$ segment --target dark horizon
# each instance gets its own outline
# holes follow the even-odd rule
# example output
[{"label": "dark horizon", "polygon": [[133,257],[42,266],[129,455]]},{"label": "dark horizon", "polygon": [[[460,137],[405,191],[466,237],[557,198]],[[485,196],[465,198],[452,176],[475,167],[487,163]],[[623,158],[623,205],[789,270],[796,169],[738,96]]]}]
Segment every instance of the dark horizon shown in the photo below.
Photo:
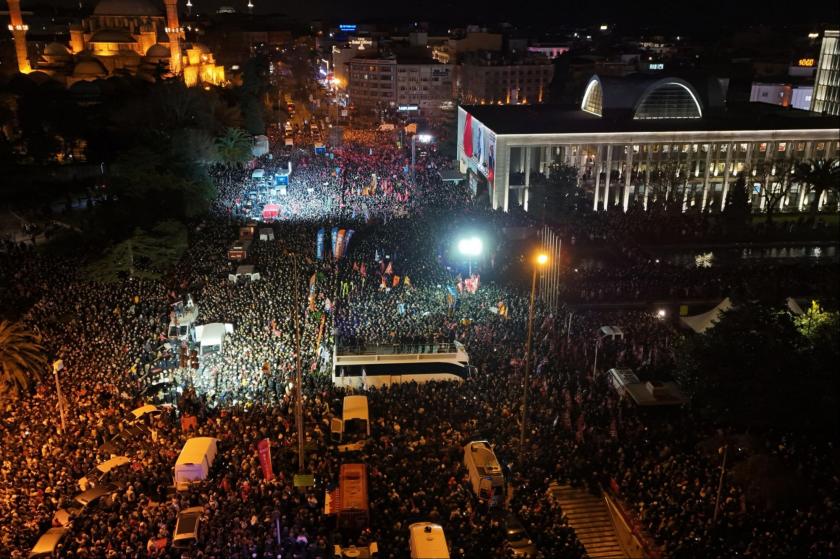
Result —
[{"label": "dark horizon", "polygon": [[[276,0],[254,0],[254,15],[283,14],[298,22],[318,21],[358,23],[374,21],[408,22],[412,20],[459,24],[467,23],[484,24],[506,22],[516,24],[533,22],[536,15],[545,27],[576,25],[613,24],[643,28],[668,25],[682,31],[714,31],[763,24],[787,26],[809,24],[819,29],[825,27],[840,27],[840,3],[826,0],[820,0],[810,3],[807,10],[793,11],[789,2],[773,0],[762,3],[759,10],[745,3],[717,0],[706,2],[688,17],[684,4],[644,0],[633,2],[609,0],[599,3],[597,10],[588,11],[576,3],[533,0],[514,2],[490,2],[478,6],[456,0],[431,0],[421,3],[399,3],[382,0],[318,0],[299,4]],[[230,6],[242,13],[247,13],[247,0],[193,0],[193,11],[199,13],[215,12],[220,6]],[[23,8],[37,10],[52,6],[67,9],[77,8],[80,0],[22,0]],[[85,12],[90,11],[98,0],[81,0]],[[179,5],[184,12],[185,0],[179,0]]]}]

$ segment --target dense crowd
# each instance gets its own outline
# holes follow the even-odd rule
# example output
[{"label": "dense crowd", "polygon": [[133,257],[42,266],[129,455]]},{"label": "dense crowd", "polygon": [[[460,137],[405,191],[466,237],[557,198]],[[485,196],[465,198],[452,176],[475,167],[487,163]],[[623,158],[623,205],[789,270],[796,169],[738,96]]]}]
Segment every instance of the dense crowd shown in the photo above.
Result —
[{"label": "dense crowd", "polygon": [[[28,302],[22,321],[42,334],[51,355],[65,363],[59,379],[67,402],[66,428],[62,428],[55,389],[46,381],[21,399],[5,402],[0,425],[0,559],[25,556],[61,506],[81,490],[79,479],[116,450],[132,459],[117,492],[74,519],[59,551],[64,558],[182,557],[170,544],[178,512],[197,504],[206,507],[195,558],[318,557],[331,557],[333,544],[378,542],[382,557],[408,557],[408,524],[422,519],[441,523],[454,558],[505,557],[502,511],[477,502],[462,463],[463,445],[476,438],[491,441],[511,487],[505,507],[522,518],[542,558],[585,558],[585,552],[547,488],[553,481],[598,491],[607,488],[639,524],[639,532],[662,556],[687,558],[772,557],[828,557],[836,555],[840,532],[840,482],[831,467],[829,444],[780,433],[765,434],[763,451],[793,467],[822,496],[797,506],[771,509],[748,497],[733,475],[724,475],[719,519],[713,521],[721,458],[702,444],[732,433],[701,422],[687,409],[648,413],[619,397],[602,372],[621,365],[654,379],[668,370],[679,333],[671,323],[643,311],[548,309],[537,302],[527,446],[520,457],[519,421],[528,297],[519,287],[484,280],[473,294],[462,288],[467,274],[447,246],[462,224],[480,222],[499,228],[528,221],[520,214],[504,215],[473,206],[464,191],[444,188],[437,174],[443,159],[433,153],[424,158],[412,181],[406,153],[392,134],[351,130],[329,157],[279,149],[255,164],[273,173],[292,162],[293,171],[281,219],[273,225],[276,241],[253,241],[248,258],[262,277],[255,282],[229,281],[238,264],[227,259],[227,249],[251,214],[245,207],[251,191],[260,191],[247,170],[215,170],[220,195],[212,213],[197,229],[183,258],[164,280],[97,284],[84,280],[72,258],[52,259],[30,252],[3,255],[3,292]],[[330,419],[340,413],[344,390],[334,387],[329,374],[329,351],[338,339],[354,343],[419,345],[458,340],[465,345],[478,374],[462,383],[407,384],[368,390],[373,435],[357,459],[369,465],[370,527],[360,534],[341,534],[324,512],[324,494],[335,485],[343,458],[330,441]],[[724,296],[759,272],[644,268],[636,245],[628,246],[623,266],[585,269],[564,288],[575,299]],[[166,347],[166,328],[177,315],[172,306],[189,298],[198,306],[198,323],[223,322],[234,326],[220,354],[201,357],[199,370],[179,368],[178,347]],[[208,481],[175,493],[171,470],[183,442],[196,434],[219,438],[219,454]],[[314,474],[315,486],[298,488],[293,384],[299,331],[304,378],[305,471]],[[357,227],[345,258],[317,260],[314,247],[318,227]],[[127,421],[131,410],[148,401],[166,405],[164,414],[148,420],[148,435],[131,434]],[[594,332],[603,324],[621,324],[626,338],[603,344],[594,375]],[[259,440],[270,439],[275,480],[265,481],[255,450]],[[494,263],[483,264],[490,277],[517,258],[514,246],[502,246]],[[803,291],[825,289],[812,275],[798,278]],[[587,229],[564,232],[583,240]]]}]

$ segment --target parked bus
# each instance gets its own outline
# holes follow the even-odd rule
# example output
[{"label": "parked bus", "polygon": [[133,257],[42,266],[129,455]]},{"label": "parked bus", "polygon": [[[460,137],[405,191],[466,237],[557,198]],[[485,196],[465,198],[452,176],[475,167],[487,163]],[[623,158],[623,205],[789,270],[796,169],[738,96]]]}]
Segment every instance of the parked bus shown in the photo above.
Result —
[{"label": "parked bus", "polygon": [[369,409],[367,396],[361,395],[350,395],[344,397],[341,421],[334,417],[331,427],[331,433],[333,440],[342,444],[337,448],[341,452],[362,450],[370,433]]}]

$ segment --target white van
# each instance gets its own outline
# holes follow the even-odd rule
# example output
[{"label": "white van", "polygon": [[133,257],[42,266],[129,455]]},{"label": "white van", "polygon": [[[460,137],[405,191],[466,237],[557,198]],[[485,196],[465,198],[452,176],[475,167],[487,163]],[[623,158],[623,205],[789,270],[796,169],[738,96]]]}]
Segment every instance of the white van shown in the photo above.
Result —
[{"label": "white van", "polygon": [[200,519],[204,511],[203,506],[199,506],[185,509],[178,514],[175,530],[173,534],[172,544],[174,548],[186,548],[197,542],[199,533]]},{"label": "white van", "polygon": [[224,348],[224,343],[226,336],[233,333],[233,324],[227,323],[208,323],[210,324],[195,326],[195,332],[196,338],[200,345],[199,350],[201,357],[211,353],[222,353]]},{"label": "white van", "polygon": [[331,426],[332,437],[337,442],[345,443],[338,447],[339,452],[358,451],[363,449],[367,439],[370,435],[370,424],[368,402],[367,396],[361,395],[344,396],[342,415],[342,420],[333,419]]},{"label": "white van", "polygon": [[187,440],[176,462],[174,470],[174,477],[175,487],[179,491],[187,490],[191,483],[204,480],[208,477],[210,468],[213,463],[217,453],[217,439],[209,437],[198,437]]},{"label": "white van", "polygon": [[493,505],[501,504],[505,496],[505,482],[501,467],[488,441],[473,441],[464,446],[464,465],[468,471],[471,485],[474,492],[481,501],[486,501]]},{"label": "white van", "polygon": [[429,522],[420,522],[409,525],[410,537],[410,555],[411,559],[450,559],[449,551],[443,530],[440,525]]}]

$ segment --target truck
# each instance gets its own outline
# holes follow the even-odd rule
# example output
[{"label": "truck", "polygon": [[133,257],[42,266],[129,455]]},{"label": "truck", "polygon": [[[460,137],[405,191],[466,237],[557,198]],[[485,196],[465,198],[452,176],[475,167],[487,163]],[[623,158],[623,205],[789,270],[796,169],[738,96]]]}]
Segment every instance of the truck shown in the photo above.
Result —
[{"label": "truck", "polygon": [[482,440],[471,442],[464,446],[464,464],[469,474],[470,482],[473,491],[481,502],[486,502],[491,505],[502,505],[505,495],[505,482],[501,467],[489,442]]},{"label": "truck", "polygon": [[356,451],[362,450],[367,439],[370,435],[370,427],[369,412],[367,396],[361,395],[349,395],[344,397],[342,415],[342,419],[334,418],[331,423],[331,437],[335,442],[344,443],[338,446],[339,452]]}]

